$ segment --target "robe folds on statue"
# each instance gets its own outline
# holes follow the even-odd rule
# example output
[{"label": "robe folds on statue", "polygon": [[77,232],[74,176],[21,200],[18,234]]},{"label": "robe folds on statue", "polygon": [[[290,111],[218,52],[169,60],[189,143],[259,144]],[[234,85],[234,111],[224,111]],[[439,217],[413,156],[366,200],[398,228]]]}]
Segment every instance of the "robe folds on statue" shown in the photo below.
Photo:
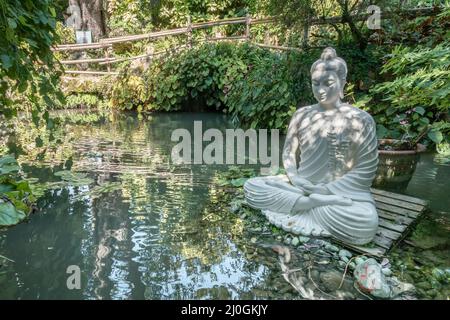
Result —
[{"label": "robe folds on statue", "polygon": [[244,186],[247,202],[252,208],[260,209],[270,222],[294,234],[321,236],[332,236],[347,243],[356,244],[365,244],[371,241],[375,235],[378,225],[378,217],[370,191],[371,183],[375,176],[378,162],[377,140],[374,120],[369,114],[348,104],[343,104],[334,110],[324,110],[318,105],[300,108],[293,117],[291,124],[297,126],[295,132],[300,154],[296,161],[298,176],[316,185],[321,183],[334,195],[353,200],[350,205],[322,205],[299,212],[292,210],[299,197],[309,196],[302,188],[292,185],[286,175],[260,177],[249,179]]}]

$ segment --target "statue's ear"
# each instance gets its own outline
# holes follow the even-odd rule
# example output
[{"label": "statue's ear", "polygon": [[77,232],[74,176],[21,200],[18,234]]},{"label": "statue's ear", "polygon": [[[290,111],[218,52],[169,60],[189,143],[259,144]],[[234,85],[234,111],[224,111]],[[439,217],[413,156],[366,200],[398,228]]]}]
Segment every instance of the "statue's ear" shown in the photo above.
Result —
[{"label": "statue's ear", "polygon": [[341,79],[341,83],[340,98],[343,99],[344,97],[344,89],[346,84],[346,80],[345,79]]}]

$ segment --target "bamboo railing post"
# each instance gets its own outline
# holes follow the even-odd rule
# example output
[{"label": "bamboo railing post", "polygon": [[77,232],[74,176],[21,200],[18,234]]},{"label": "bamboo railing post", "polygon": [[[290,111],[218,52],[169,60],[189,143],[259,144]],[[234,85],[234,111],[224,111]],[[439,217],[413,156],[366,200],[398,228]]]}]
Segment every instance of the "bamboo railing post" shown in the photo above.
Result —
[{"label": "bamboo railing post", "polygon": [[250,42],[250,28],[251,18],[249,14],[248,13],[246,14],[245,23],[246,25],[245,36],[248,42],[249,40]]},{"label": "bamboo railing post", "polygon": [[187,44],[188,48],[192,48],[192,28],[191,17],[190,14],[187,18],[188,21],[187,26]]},{"label": "bamboo railing post", "polygon": [[[105,48],[105,58],[109,60],[110,56],[109,52],[110,54],[110,52],[109,48]],[[109,64],[107,64],[107,71],[110,72],[111,72],[111,65]]]},{"label": "bamboo railing post", "polygon": [[305,24],[303,32],[303,46],[305,49],[308,45],[309,36],[310,26],[309,21]]}]

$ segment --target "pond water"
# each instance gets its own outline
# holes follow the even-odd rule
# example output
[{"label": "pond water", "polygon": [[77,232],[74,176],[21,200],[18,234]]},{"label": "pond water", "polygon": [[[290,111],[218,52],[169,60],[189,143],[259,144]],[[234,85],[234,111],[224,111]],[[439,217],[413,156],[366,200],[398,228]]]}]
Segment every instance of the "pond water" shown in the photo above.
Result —
[{"label": "pond water", "polygon": [[[60,180],[54,173],[66,169],[85,172],[94,184],[61,187],[48,191],[39,202],[39,210],[26,222],[0,232],[0,254],[15,262],[0,259],[0,299],[298,299],[300,294],[283,278],[277,254],[267,244],[279,243],[269,234],[265,240],[254,240],[255,233],[245,229],[242,218],[231,212],[222,198],[223,192],[215,181],[219,173],[228,170],[227,165],[175,165],[170,162],[171,149],[176,143],[170,140],[173,129],[185,128],[193,133],[194,120],[203,120],[203,130],[210,128],[234,128],[228,118],[220,114],[171,113],[150,115],[144,122],[131,113],[92,123],[68,125],[60,136],[61,143],[51,148],[37,159],[21,156],[22,167],[28,176],[38,178],[43,182]],[[432,212],[422,228],[424,236],[415,235],[417,242],[424,238],[429,242],[436,243],[427,230],[438,228],[438,248],[430,244],[427,250],[439,257],[434,263],[439,267],[448,269],[448,238],[450,211],[450,165],[437,161],[433,155],[423,155],[407,189],[398,191],[430,200]],[[365,298],[350,285],[344,286],[344,293],[329,288],[327,281],[340,280],[342,273],[331,263],[315,265],[303,283],[319,297]],[[81,272],[81,289],[68,290],[67,283],[69,266],[78,266]],[[304,268],[307,254],[299,250],[292,256],[292,263]],[[95,185],[106,185],[114,181],[116,186],[109,192],[99,194],[92,191]],[[405,249],[396,254],[418,254],[425,251],[416,247]],[[412,275],[410,281],[418,282]]]}]

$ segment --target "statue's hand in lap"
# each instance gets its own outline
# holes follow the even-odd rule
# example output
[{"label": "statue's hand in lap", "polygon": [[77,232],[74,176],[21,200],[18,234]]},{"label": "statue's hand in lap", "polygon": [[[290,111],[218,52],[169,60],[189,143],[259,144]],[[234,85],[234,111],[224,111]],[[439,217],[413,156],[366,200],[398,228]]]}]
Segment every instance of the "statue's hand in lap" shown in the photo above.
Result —
[{"label": "statue's hand in lap", "polygon": [[298,199],[294,207],[293,213],[299,211],[314,207],[328,205],[352,205],[352,200],[344,197],[332,194],[324,184],[320,183],[315,185],[308,180],[301,177],[297,175],[290,177],[291,183],[296,187],[300,189],[304,196]]},{"label": "statue's hand in lap", "polygon": [[328,190],[324,184],[318,184],[314,185],[309,185],[304,187],[304,192],[305,190],[306,194],[316,194],[327,195],[331,195],[332,193]]},{"label": "statue's hand in lap", "polygon": [[309,181],[297,175],[294,176],[289,178],[291,184],[300,189],[304,190],[309,189],[314,187],[314,185]]},{"label": "statue's hand in lap", "polygon": [[294,205],[293,210],[292,208],[292,213],[296,214],[305,210],[317,207],[325,206],[330,205],[334,205],[351,206],[353,203],[351,199],[336,195],[328,194],[330,195],[319,194],[313,193],[308,196],[303,196],[298,198]]},{"label": "statue's hand in lap", "polygon": [[315,185],[306,179],[302,178],[301,177],[296,175],[290,178],[291,183],[295,186],[302,190],[305,194],[305,195],[316,194],[327,195],[331,195],[332,193],[328,190],[324,184],[320,183]]}]

